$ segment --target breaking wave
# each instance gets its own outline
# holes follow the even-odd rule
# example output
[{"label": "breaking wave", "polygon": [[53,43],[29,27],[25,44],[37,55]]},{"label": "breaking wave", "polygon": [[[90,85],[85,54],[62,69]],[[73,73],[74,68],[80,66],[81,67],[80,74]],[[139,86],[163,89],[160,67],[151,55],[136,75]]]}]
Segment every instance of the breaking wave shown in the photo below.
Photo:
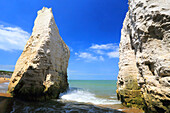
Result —
[{"label": "breaking wave", "polygon": [[73,101],[85,103],[89,103],[97,105],[104,104],[102,105],[111,104],[121,104],[121,102],[117,100],[116,101],[116,96],[114,99],[113,97],[108,99],[106,98],[101,98],[96,96],[95,94],[83,89],[71,88],[70,89],[67,93],[63,94],[60,96],[62,102],[63,101]]}]

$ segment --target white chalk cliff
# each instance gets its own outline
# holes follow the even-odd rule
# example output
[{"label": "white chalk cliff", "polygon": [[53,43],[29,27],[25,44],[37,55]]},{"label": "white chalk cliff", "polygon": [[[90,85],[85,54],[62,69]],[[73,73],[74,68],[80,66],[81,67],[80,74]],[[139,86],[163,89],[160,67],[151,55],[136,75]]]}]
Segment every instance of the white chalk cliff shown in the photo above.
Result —
[{"label": "white chalk cliff", "polygon": [[119,99],[121,100],[124,105],[143,108],[146,112],[163,113],[170,113],[170,0],[129,0],[129,10],[126,15],[126,17],[124,21],[122,30],[121,35],[121,39],[119,52],[120,52],[119,72],[117,85],[118,89],[117,91]]},{"label": "white chalk cliff", "polygon": [[15,69],[8,87],[8,91],[14,95],[12,96],[19,98],[29,100],[43,100],[53,98],[57,98],[61,92],[65,92],[68,87],[67,76],[67,70],[70,53],[68,46],[66,45],[62,39],[59,34],[59,31],[57,27],[52,13],[52,9],[50,7],[49,9],[44,7],[42,10],[38,11],[38,15],[34,23],[34,26],[32,34],[27,43],[23,51],[16,64]]}]

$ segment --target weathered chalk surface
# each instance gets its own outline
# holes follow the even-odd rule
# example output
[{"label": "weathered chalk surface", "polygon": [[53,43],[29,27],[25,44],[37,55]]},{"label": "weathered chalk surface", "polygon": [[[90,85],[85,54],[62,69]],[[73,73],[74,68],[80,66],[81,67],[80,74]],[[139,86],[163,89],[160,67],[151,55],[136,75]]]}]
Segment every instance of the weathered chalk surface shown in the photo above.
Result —
[{"label": "weathered chalk surface", "polygon": [[49,9],[44,7],[42,10],[38,11],[38,15],[34,23],[34,26],[32,34],[27,43],[23,51],[16,64],[15,69],[8,87],[8,91],[14,95],[12,96],[19,98],[27,100],[44,100],[53,98],[57,98],[61,92],[65,92],[68,87],[67,76],[67,70],[70,53],[68,46],[66,45],[62,39],[59,34],[59,31],[57,27],[52,13],[52,9],[50,7]]},{"label": "weathered chalk surface", "polygon": [[118,89],[118,96],[124,105],[143,108],[148,112],[160,113],[164,112],[169,113],[170,111],[170,0],[129,0],[129,10],[126,15],[121,33],[121,39],[119,52],[120,52],[119,72],[117,85]]}]

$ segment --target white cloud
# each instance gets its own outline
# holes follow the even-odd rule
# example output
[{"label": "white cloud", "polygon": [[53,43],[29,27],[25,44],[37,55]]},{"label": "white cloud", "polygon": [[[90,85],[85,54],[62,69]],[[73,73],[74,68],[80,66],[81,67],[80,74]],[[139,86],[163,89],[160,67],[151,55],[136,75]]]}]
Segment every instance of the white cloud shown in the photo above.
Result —
[{"label": "white cloud", "polygon": [[[106,44],[99,44],[101,45],[97,44],[93,44],[90,48],[90,50],[91,50],[96,54],[102,55],[103,58],[103,55],[108,56],[110,58],[118,58],[119,56],[119,48],[118,44],[110,43]],[[100,55],[100,59],[103,59],[101,57]]]},{"label": "white cloud", "polygon": [[18,27],[6,27],[2,25],[0,25],[0,49],[7,50],[5,51],[18,50],[23,50],[26,43],[30,36],[30,34],[22,29]]},{"label": "white cloud", "polygon": [[99,60],[104,61],[104,57],[103,56],[99,56]]},{"label": "white cloud", "polygon": [[108,52],[107,54],[109,58],[119,58],[119,49],[116,49],[116,51]]},{"label": "white cloud", "polygon": [[67,45],[71,53],[72,51],[73,53],[73,48]]},{"label": "white cloud", "polygon": [[110,43],[108,44],[99,44],[101,45],[97,44],[93,44],[90,48],[91,49],[96,49],[101,50],[101,49],[105,50],[114,49],[118,48],[118,45],[116,44]]},{"label": "white cloud", "polygon": [[102,56],[95,56],[90,53],[84,52],[79,52],[81,53],[76,53],[74,54],[78,56],[78,57],[83,59],[88,62],[91,61],[104,61],[104,57]]},{"label": "white cloud", "polygon": [[110,57],[108,58],[119,58],[119,52],[110,52],[106,54]]},{"label": "white cloud", "polygon": [[105,59],[110,58],[119,58],[119,48],[118,44],[114,43],[116,44],[112,43],[107,43],[109,44],[99,44],[101,45],[97,44],[94,44],[90,47],[87,49],[85,50],[88,52],[84,52],[76,53],[74,54],[80,58],[77,60],[83,59],[84,59],[84,60],[89,62],[90,61],[95,61],[93,60],[98,61],[105,61]]},{"label": "white cloud", "polygon": [[106,53],[105,52],[101,50],[94,50],[95,53],[98,54],[102,55]]},{"label": "white cloud", "polygon": [[76,55],[78,55],[77,51],[75,54]]},{"label": "white cloud", "polygon": [[97,57],[96,57],[89,53],[85,52],[79,52],[81,53],[76,53],[74,54],[78,55],[79,58],[82,58],[88,60],[97,60]]}]

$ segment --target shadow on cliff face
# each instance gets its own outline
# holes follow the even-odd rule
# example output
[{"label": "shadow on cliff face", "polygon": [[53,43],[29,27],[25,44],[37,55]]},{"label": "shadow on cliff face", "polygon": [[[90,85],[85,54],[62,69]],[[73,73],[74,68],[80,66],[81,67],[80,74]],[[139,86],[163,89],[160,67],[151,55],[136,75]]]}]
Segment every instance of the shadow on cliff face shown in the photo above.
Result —
[{"label": "shadow on cliff face", "polygon": [[10,113],[11,110],[12,112],[12,108],[14,101],[14,99],[13,98],[0,96],[0,113]]},{"label": "shadow on cliff face", "polygon": [[[50,99],[55,99],[59,97],[60,92],[62,92],[66,89],[61,89],[62,85],[60,81],[57,81],[52,85],[48,88],[46,88],[43,84],[44,81],[45,81],[47,73],[44,73],[44,75],[36,75],[40,73],[36,73],[36,69],[34,69],[30,66],[29,66],[26,72],[24,72],[21,78],[17,84],[14,88],[15,89],[11,92],[14,97],[19,98],[23,100],[34,101],[42,101]],[[41,79],[34,79],[32,78],[39,76]],[[13,83],[16,82],[15,77],[12,81]],[[17,76],[20,76],[18,72]],[[44,78],[44,80],[42,80],[42,78]],[[40,76],[45,76],[43,77]],[[43,69],[42,71],[44,71]]]},{"label": "shadow on cliff face", "polygon": [[120,111],[108,108],[104,108],[95,106],[93,105],[80,103],[72,102],[60,102],[56,100],[51,100],[44,102],[28,102],[22,101],[14,98],[2,97],[1,95],[0,100],[0,113],[11,113],[9,112],[16,113],[27,113],[31,112],[33,113],[37,112],[46,113],[50,112],[65,113],[99,113],[125,113]]}]

